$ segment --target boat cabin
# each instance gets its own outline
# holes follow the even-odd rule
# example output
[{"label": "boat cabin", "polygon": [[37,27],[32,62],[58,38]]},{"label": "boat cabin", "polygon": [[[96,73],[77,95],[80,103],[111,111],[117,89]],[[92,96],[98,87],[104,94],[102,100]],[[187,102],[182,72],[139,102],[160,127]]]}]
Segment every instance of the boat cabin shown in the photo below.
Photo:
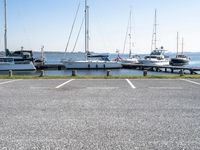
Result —
[{"label": "boat cabin", "polygon": [[33,61],[34,60],[32,50],[19,50],[12,52],[10,52],[7,48],[6,52],[6,56],[9,57],[14,57],[14,61]]}]

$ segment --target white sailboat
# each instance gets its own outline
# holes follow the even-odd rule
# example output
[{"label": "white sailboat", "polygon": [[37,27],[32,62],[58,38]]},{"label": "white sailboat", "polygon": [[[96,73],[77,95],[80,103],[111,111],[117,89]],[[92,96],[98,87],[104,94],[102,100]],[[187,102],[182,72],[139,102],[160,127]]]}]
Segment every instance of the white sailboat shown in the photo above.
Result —
[{"label": "white sailboat", "polygon": [[185,55],[184,55],[183,51],[183,47],[184,45],[183,44],[184,40],[182,37],[182,51],[179,55],[179,35],[177,31],[177,53],[175,58],[171,58],[170,63],[170,65],[175,66],[181,66],[189,64],[190,60],[190,58]]},{"label": "white sailboat", "polygon": [[103,55],[88,55],[89,53],[89,7],[87,3],[87,0],[85,0],[85,60],[75,61],[76,60],[67,59],[63,59],[62,62],[64,65],[66,69],[105,69],[109,68],[112,69],[116,68],[120,68],[122,67],[121,63],[114,61],[112,61],[108,60],[108,56]]},{"label": "white sailboat", "polygon": [[[16,71],[32,71],[36,70],[35,66],[33,65],[32,61],[28,60],[25,60],[15,61],[16,57],[8,56],[4,56],[0,57],[0,71],[7,71],[11,70]],[[4,41],[5,53],[9,52],[8,51],[7,46],[7,17],[6,15],[7,11],[6,7],[7,5],[6,0],[4,0],[4,17],[5,21],[4,32]]]},{"label": "white sailboat", "polygon": [[[166,50],[161,46],[160,48],[157,48],[157,10],[155,10],[155,19],[153,33],[152,38],[151,51],[150,55],[145,56],[144,59],[140,61],[141,64],[150,65],[156,65],[160,66],[169,65],[169,57],[165,55]],[[154,46],[154,51],[153,48],[153,44]]]},{"label": "white sailboat", "polygon": [[125,59],[124,58],[120,59],[121,63],[124,64],[134,64],[139,63],[140,57],[141,56],[136,55],[132,55],[132,44],[133,46],[132,37],[132,10],[130,10],[130,12],[128,24],[126,35],[124,44],[124,48],[123,53],[124,53],[126,45],[127,34],[128,32],[129,40],[129,57]]}]

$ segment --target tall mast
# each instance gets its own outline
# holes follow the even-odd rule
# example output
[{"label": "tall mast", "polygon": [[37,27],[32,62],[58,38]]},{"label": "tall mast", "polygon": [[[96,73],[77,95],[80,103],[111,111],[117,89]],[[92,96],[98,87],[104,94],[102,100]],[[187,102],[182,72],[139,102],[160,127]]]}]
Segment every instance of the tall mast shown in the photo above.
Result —
[{"label": "tall mast", "polygon": [[130,10],[130,15],[129,22],[130,20],[129,25],[129,31],[130,29],[129,38],[129,57],[131,57],[132,47],[132,10]]},{"label": "tall mast", "polygon": [[155,25],[154,23],[155,27],[154,40],[154,41],[155,46],[154,44],[155,48],[154,46],[155,50],[157,47],[157,10],[155,10]]},{"label": "tall mast", "polygon": [[184,43],[184,38],[182,38],[182,53],[183,55]]},{"label": "tall mast", "polygon": [[89,51],[89,7],[87,3],[87,0],[85,0],[85,47],[86,61],[87,59],[87,54]]},{"label": "tall mast", "polygon": [[5,20],[4,24],[5,22],[4,27],[4,48],[6,52],[7,48],[7,3],[6,2],[8,1],[4,0],[4,20],[5,18],[4,22]]},{"label": "tall mast", "polygon": [[157,9],[155,9],[154,23],[153,30],[152,38],[151,51],[153,50],[153,44],[154,46],[154,51],[157,47]]}]

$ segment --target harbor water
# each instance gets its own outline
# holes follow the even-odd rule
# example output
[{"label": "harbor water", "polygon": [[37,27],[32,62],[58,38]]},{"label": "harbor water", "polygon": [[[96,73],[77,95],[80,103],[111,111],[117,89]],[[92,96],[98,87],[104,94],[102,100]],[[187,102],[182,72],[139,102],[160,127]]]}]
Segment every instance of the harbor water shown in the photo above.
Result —
[{"label": "harbor water", "polygon": [[[141,76],[143,75],[143,71],[141,70],[130,69],[126,69],[122,68],[124,69],[108,69],[111,71],[111,75],[114,76]],[[45,52],[44,55],[46,64],[57,64],[61,63],[61,61],[65,56],[66,55],[62,52]],[[77,70],[77,74],[80,76],[101,76],[106,75],[107,71],[107,70],[102,69],[98,70],[99,69],[95,69],[93,70]],[[52,69],[46,69],[45,68],[44,73],[46,76],[67,76],[71,75],[72,71],[73,70],[64,69],[60,70]],[[190,64],[187,66],[194,67],[200,67],[200,52],[193,52],[189,53],[184,53],[191,58]],[[84,53],[78,52],[76,53],[67,53],[66,56],[67,59],[78,60],[83,60],[85,56],[84,57]],[[14,74],[21,75],[39,75],[40,73],[40,71],[35,71],[37,72],[14,72]],[[172,75],[172,73],[168,72],[156,72],[150,71],[149,70],[148,75]],[[39,52],[34,52],[33,54],[34,58],[39,58],[41,55],[41,53]],[[109,54],[109,59],[112,60],[116,58],[117,56],[117,54]],[[171,59],[171,57],[175,57],[175,53],[169,53],[165,54],[168,55]],[[121,53],[120,57],[124,58],[128,58],[128,54],[124,54],[123,56]],[[147,54],[140,54],[141,58],[142,58]],[[7,74],[7,72],[0,72],[0,74]],[[200,74],[200,72],[196,72],[199,74]]]},{"label": "harbor water", "polygon": [[[116,76],[141,76],[143,75],[143,71],[139,70],[131,69],[108,69],[111,70],[111,75]],[[61,62],[61,59],[65,58],[63,57],[65,56],[63,52],[46,52],[45,55],[46,63],[53,64],[57,64]],[[100,70],[96,69],[98,70],[79,70],[77,71],[78,75],[83,76],[97,76],[106,75],[106,71],[108,70]],[[199,52],[196,52],[192,53],[184,53],[191,58],[191,61],[189,65],[187,66],[195,67],[199,67],[200,65],[200,54]],[[72,70],[68,70],[64,69],[65,70],[45,70],[45,75],[56,76],[57,76],[71,75]],[[79,60],[83,60],[84,58],[84,53],[78,52],[80,53],[67,53],[66,56],[67,59]],[[169,75],[172,73],[158,72],[148,72],[148,75]],[[117,54],[109,54],[109,59],[112,60],[116,58],[117,56]],[[165,54],[168,55],[171,59],[171,57],[175,57],[175,53],[169,53]],[[39,52],[35,52],[34,55],[34,57],[40,57],[40,53]],[[125,55],[119,55],[124,58],[128,58],[128,54],[123,54]],[[141,54],[143,55],[139,55],[143,58],[145,55],[146,54]]]}]

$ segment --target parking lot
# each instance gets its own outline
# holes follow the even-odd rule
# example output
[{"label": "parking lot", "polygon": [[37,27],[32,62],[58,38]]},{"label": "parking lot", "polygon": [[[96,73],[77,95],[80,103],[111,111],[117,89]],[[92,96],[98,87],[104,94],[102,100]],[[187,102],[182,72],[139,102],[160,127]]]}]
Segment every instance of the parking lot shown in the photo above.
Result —
[{"label": "parking lot", "polygon": [[21,80],[6,80],[0,79],[0,149],[52,149],[89,150],[104,149],[108,150],[159,149],[200,149],[200,80],[184,79],[65,79],[61,79]]}]

